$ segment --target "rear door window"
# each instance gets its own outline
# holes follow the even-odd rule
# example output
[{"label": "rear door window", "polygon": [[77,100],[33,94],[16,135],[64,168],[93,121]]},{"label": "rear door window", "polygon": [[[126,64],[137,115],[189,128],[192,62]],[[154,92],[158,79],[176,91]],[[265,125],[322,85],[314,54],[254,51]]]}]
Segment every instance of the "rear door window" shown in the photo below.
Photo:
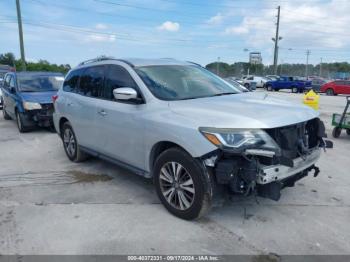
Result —
[{"label": "rear door window", "polygon": [[80,81],[78,92],[80,94],[91,97],[99,97],[101,92],[104,86],[104,78],[105,66],[92,66],[94,67],[89,67],[85,69],[81,76]]},{"label": "rear door window", "polygon": [[127,70],[121,66],[117,65],[109,65],[107,70],[105,85],[101,93],[101,98],[102,98],[110,100],[114,100],[113,91],[115,89],[123,87],[130,87],[135,89],[138,90],[135,82]]},{"label": "rear door window", "polygon": [[75,70],[71,72],[70,72],[68,76],[66,78],[63,85],[63,90],[69,92],[77,92],[77,89],[80,75],[82,70]]}]

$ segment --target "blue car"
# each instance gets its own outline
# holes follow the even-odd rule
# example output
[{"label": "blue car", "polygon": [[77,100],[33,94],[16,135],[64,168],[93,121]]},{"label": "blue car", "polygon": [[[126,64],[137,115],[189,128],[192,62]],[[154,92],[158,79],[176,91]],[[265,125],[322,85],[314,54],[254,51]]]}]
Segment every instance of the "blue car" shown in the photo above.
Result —
[{"label": "blue car", "polygon": [[44,127],[52,127],[53,125],[52,116],[54,108],[52,98],[57,92],[64,80],[64,76],[60,73],[44,72],[10,72],[5,75],[2,87],[2,93],[3,115],[6,120],[15,119],[20,132],[25,132],[30,130],[37,126]]}]

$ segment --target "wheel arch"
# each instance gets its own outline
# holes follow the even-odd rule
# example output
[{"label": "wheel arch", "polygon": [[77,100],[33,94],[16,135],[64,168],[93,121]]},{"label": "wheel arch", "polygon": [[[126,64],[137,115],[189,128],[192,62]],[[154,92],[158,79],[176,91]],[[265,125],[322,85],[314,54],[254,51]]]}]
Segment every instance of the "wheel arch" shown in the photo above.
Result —
[{"label": "wheel arch", "polygon": [[62,135],[62,130],[64,123],[69,122],[69,120],[65,117],[61,117],[59,121],[59,130],[58,130],[60,135]]},{"label": "wheel arch", "polygon": [[149,161],[148,165],[149,165],[150,174],[152,175],[153,168],[156,160],[158,156],[166,150],[171,148],[176,147],[181,149],[190,155],[191,155],[185,148],[178,144],[173,142],[167,141],[160,141],[153,145],[153,146],[149,154]]}]

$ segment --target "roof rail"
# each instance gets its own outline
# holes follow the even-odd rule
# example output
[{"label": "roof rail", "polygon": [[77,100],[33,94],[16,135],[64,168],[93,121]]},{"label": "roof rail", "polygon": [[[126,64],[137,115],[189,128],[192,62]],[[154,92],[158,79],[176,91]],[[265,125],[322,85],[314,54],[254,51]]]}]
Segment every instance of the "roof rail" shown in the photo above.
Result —
[{"label": "roof rail", "polygon": [[107,60],[117,60],[113,57],[102,56],[95,58],[84,61],[80,63],[79,64],[78,66],[84,65],[90,63],[102,61]]},{"label": "roof rail", "polygon": [[196,65],[203,68],[203,66],[197,63],[190,61],[185,61],[188,63],[192,63],[190,64]]},{"label": "roof rail", "polygon": [[112,57],[103,56],[99,57],[92,59],[87,60],[82,62],[77,65],[80,66],[90,63],[102,61],[107,60],[114,60],[123,62],[127,64],[131,67],[134,67],[134,65],[128,61],[123,59],[117,59],[113,57]]}]

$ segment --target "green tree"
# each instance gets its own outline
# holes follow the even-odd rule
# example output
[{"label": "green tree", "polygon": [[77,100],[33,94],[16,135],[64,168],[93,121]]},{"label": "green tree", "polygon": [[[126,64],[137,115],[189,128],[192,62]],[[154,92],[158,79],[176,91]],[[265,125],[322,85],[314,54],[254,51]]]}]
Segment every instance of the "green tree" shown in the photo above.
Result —
[{"label": "green tree", "polygon": [[12,66],[14,66],[16,61],[14,54],[9,52],[10,53],[0,54],[0,64]]},{"label": "green tree", "polygon": [[[26,63],[27,69],[27,71],[41,71],[60,72],[66,74],[71,68],[69,64],[64,64],[59,65],[55,64],[52,64],[46,60],[41,59],[37,62],[28,62]],[[15,67],[17,71],[23,71],[22,64],[20,60],[21,59],[16,59],[13,53],[7,53],[3,54],[0,54],[0,64],[10,65]]]}]

